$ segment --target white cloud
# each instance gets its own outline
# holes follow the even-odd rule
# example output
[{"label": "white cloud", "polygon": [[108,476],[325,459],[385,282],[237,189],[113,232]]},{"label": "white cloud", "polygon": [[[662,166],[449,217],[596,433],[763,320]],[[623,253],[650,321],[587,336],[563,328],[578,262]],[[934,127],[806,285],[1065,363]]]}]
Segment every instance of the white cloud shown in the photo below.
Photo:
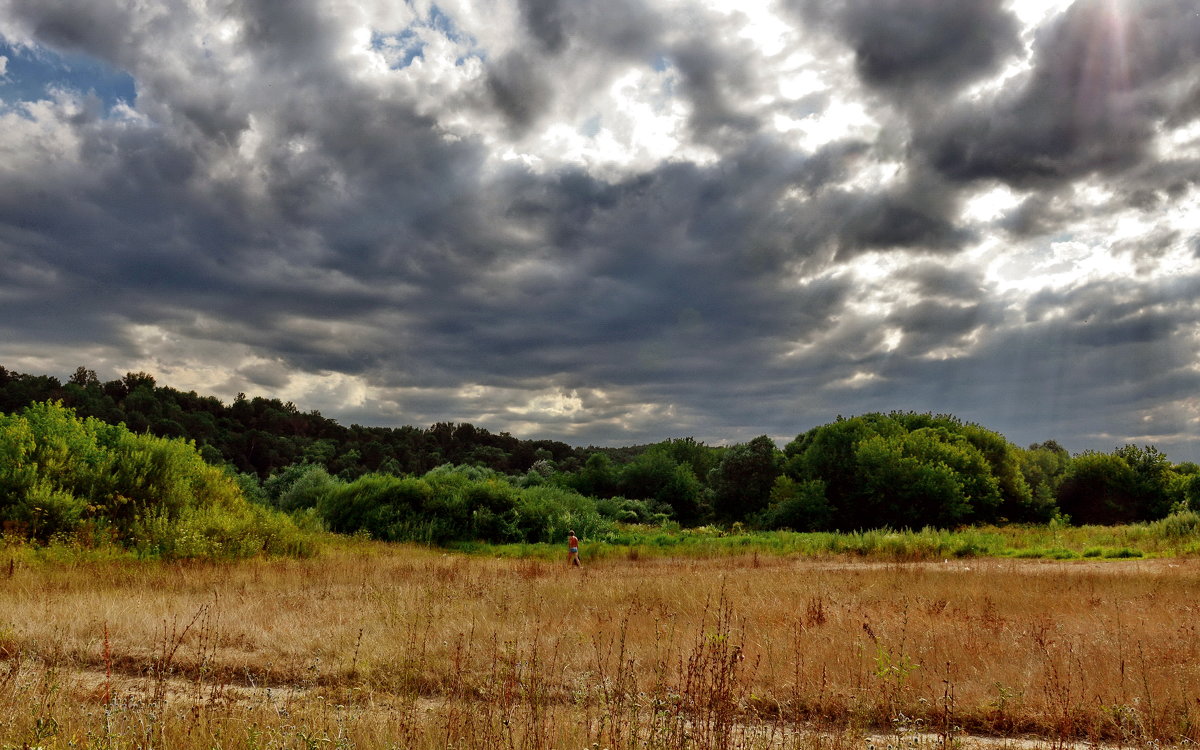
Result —
[{"label": "white cloud", "polygon": [[1021,200],[1021,196],[1005,185],[997,185],[986,188],[967,199],[962,212],[962,218],[975,223],[987,223],[996,220],[1018,206]]}]

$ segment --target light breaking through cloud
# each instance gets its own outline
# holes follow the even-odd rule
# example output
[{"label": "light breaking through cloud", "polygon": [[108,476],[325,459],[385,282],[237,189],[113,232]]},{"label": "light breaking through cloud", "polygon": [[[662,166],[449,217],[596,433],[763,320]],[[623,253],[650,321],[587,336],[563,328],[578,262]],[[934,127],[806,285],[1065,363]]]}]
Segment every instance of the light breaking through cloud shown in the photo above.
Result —
[{"label": "light breaking through cloud", "polygon": [[948,412],[999,430],[1020,444],[1054,438],[1073,450],[1152,442],[1178,460],[1200,459],[1200,16],[1192,0],[1082,0],[1054,3],[943,0],[617,1],[600,5],[554,0],[271,2],[244,0],[124,5],[68,0],[0,0],[0,364],[21,371],[66,375],[82,364],[107,377],[145,369],[167,384],[230,398],[239,391],[280,397],[346,422],[393,426],[449,420],[580,444],[628,444],[688,435],[710,442],[739,442],[763,433],[782,439],[841,414],[897,409]]}]

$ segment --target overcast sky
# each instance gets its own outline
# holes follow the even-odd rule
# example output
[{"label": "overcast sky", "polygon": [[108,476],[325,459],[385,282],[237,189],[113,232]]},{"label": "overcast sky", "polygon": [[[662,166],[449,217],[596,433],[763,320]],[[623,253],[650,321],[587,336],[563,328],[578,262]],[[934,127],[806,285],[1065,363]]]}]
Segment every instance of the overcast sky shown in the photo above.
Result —
[{"label": "overcast sky", "polygon": [[897,409],[951,413],[999,431],[1020,445],[1054,438],[1073,452],[1152,442],[1177,461],[1200,459],[1200,9],[1195,0],[444,0],[166,0],[162,2],[0,0],[0,364],[17,371],[65,377],[82,364],[107,379],[144,369],[162,384],[230,399],[238,392],[280,398],[346,423],[393,426],[450,421],[576,444],[631,444],[685,436],[720,445],[766,434],[783,441],[838,416]]}]

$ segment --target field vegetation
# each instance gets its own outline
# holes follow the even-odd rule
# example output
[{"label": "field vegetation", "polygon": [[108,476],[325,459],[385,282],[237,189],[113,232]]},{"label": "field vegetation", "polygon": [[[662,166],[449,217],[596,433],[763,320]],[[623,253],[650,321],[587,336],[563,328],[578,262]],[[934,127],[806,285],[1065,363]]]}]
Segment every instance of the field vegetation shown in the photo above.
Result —
[{"label": "field vegetation", "polygon": [[[944,414],[865,414],[813,428],[780,449],[766,437],[722,448],[683,439],[625,449],[579,449],[494,436],[466,425],[394,430],[350,428],[261,399],[220,402],[161,388],[142,374],[103,384],[82,367],[67,385],[1,370],[0,486],[0,748],[675,748],[913,748],[1024,742],[1186,746],[1200,741],[1200,656],[1195,621],[1200,556],[1200,466],[1172,463],[1151,445],[1071,456],[1053,441],[1022,449],[986,429]],[[566,568],[562,543],[571,529],[584,539],[584,568]],[[72,402],[25,400],[55,387]]]},{"label": "field vegetation", "polygon": [[58,403],[35,403],[12,415],[0,414],[0,518],[6,535],[42,542],[69,539],[79,546],[121,545],[145,556],[190,557],[240,557],[257,554],[311,554],[313,541],[284,513],[248,501],[234,476],[205,462],[192,443],[129,431],[124,425],[110,425],[92,417],[82,418]]},{"label": "field vegetation", "polygon": [[974,559],[904,563],[880,557],[736,555],[684,558],[588,558],[583,569],[568,569],[562,560],[513,559],[344,540],[317,557],[216,563],[91,556],[9,543],[0,555],[0,747],[87,748],[727,748],[952,747],[1032,739],[1044,745],[1110,742],[1146,747],[1200,742],[1200,648],[1195,613],[1200,564],[1195,558],[1053,561]]},{"label": "field vegetation", "polygon": [[[686,528],[621,525],[589,539],[589,556],[594,559],[677,557],[689,558],[730,557],[750,555],[819,557],[832,556],[901,562],[988,557],[1024,559],[1120,559],[1186,556],[1200,554],[1200,513],[1184,509],[1158,521],[1112,526],[1075,526],[1055,520],[1047,524],[968,527],[952,530],[929,528],[914,530],[877,529],[858,532],[808,532],[768,531],[713,527]],[[482,555],[553,560],[561,555],[561,544],[509,544],[455,543],[449,549]]]},{"label": "field vegetation", "polygon": [[[1198,517],[1191,509],[1200,489],[1200,475],[1192,465],[1171,465],[1155,449],[1127,446],[1113,455],[1085,454],[1070,460],[1044,445],[1022,452],[995,433],[945,417],[915,414],[867,415],[814,428],[780,451],[763,438],[716,455],[693,440],[675,440],[652,447],[618,469],[605,454],[594,453],[578,472],[561,471],[546,462],[518,476],[479,466],[443,464],[420,475],[373,472],[350,479],[332,475],[322,464],[298,462],[262,480],[226,464],[210,465],[192,440],[156,436],[80,415],[58,402],[37,402],[0,419],[0,519],[8,536],[96,545],[115,543],[150,557],[235,558],[261,554],[312,554],[323,531],[470,549],[508,544],[502,553],[538,554],[534,545],[561,542],[571,529],[591,542],[648,553],[727,554],[754,548],[783,554],[876,553],[918,559],[988,555],[1070,558],[1188,553]],[[1123,471],[1097,484],[1079,483],[1098,462]],[[1059,502],[1092,522],[1090,531],[1074,531]],[[691,466],[707,464],[710,486],[701,487]],[[1049,479],[1040,459],[1067,469]]]},{"label": "field vegetation", "polygon": [[[345,426],[289,403],[241,394],[231,403],[158,385],[150,374],[130,373],[118,380],[101,382],[93,371],[80,367],[65,384],[52,377],[15,373],[0,367],[0,409],[19,421],[24,413],[60,403],[85,423],[121,430],[148,445],[188,445],[171,449],[222,470],[252,503],[285,511],[302,527],[324,526],[342,533],[360,532],[390,541],[526,543],[560,540],[569,527],[594,537],[621,524],[742,527],[764,530],[859,532],[878,528],[911,529],[1062,522],[1111,525],[1158,521],[1183,508],[1200,508],[1200,465],[1173,462],[1153,445],[1120,445],[1110,453],[1086,452],[1072,455],[1053,439],[1020,448],[996,432],[950,415],[895,412],[843,417],[800,433],[782,448],[766,435],[738,444],[712,447],[687,437],[621,448],[574,447],[555,441],[520,439],[463,424],[438,423],[427,428]],[[56,514],[58,496],[44,489],[60,480],[25,482],[38,492],[0,490],[0,520],[15,520],[44,537],[58,528],[73,529],[76,516]],[[119,504],[107,487],[79,482],[65,490],[90,497],[91,519],[98,523]],[[21,439],[0,435],[0,451],[11,450],[11,439]]]}]

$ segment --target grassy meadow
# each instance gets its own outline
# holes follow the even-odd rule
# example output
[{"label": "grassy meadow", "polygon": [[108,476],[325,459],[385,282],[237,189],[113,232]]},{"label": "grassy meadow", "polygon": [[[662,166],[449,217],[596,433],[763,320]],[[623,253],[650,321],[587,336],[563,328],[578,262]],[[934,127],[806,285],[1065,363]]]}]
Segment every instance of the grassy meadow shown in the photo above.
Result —
[{"label": "grassy meadow", "polygon": [[[813,532],[725,530],[719,527],[686,528],[626,525],[589,542],[589,555],[592,559],[676,557],[725,557],[751,554],[812,557],[841,556],[898,561],[913,561],[984,557],[1072,560],[1077,559],[1122,559],[1200,554],[1200,512],[1185,510],[1156,521],[1114,526],[1074,526],[1056,521],[1048,524],[966,527],[955,530],[927,528],[916,531],[880,529],[855,532]],[[460,551],[507,557],[555,560],[562,554],[559,545],[457,543],[449,546]]]},{"label": "grassy meadow", "polygon": [[1110,742],[1136,746],[1185,745],[1200,741],[1200,559],[1189,557],[1060,560],[969,557],[910,560],[856,553],[800,556],[755,549],[738,554],[647,555],[630,545],[623,554],[589,555],[582,569],[568,569],[562,559],[460,553],[349,540],[328,544],[320,557],[212,562],[140,560],[114,552],[49,552],[16,545],[0,548],[0,748],[739,748],[944,747],[1032,738],[1043,745]]}]

